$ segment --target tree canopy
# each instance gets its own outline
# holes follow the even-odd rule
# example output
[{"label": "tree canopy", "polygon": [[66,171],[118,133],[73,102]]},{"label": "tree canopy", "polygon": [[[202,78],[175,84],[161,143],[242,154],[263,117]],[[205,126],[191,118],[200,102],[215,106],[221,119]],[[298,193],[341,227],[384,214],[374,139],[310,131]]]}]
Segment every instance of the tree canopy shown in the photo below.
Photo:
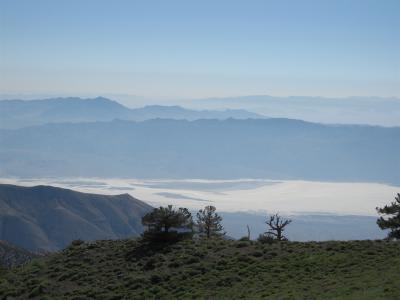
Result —
[{"label": "tree canopy", "polygon": [[193,222],[191,213],[185,208],[174,209],[172,205],[168,205],[167,207],[162,207],[156,208],[152,211],[144,216],[143,216],[142,220],[142,224],[148,227],[148,231],[155,232],[161,232],[168,233],[170,229],[183,230],[191,230]]},{"label": "tree canopy", "polygon": [[400,193],[397,193],[397,196],[395,196],[395,200],[388,205],[386,205],[382,208],[377,208],[378,213],[381,214],[386,215],[386,217],[381,216],[377,221],[378,226],[382,229],[389,229],[388,238],[391,239],[400,239]]}]

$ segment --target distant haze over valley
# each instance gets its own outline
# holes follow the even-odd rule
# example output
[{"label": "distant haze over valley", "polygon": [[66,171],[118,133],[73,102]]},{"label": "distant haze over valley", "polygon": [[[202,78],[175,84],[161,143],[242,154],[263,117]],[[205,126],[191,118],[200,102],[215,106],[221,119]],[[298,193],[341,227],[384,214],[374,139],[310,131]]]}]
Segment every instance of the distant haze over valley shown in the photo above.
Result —
[{"label": "distant haze over valley", "polygon": [[341,215],[354,215],[376,217],[376,206],[382,206],[398,191],[398,186],[374,183],[324,182],[290,180],[280,181],[274,180],[258,179],[216,180],[192,179],[152,179],[118,178],[80,178],[75,177],[67,178],[59,177],[55,178],[0,178],[2,183],[26,186],[44,185],[65,188],[87,193],[108,195],[129,194],[155,207],[171,204],[178,207],[184,206],[192,210],[197,210],[207,205],[215,205],[220,211],[233,213],[238,212],[244,213],[259,214],[276,211],[289,215],[314,215],[318,214]]},{"label": "distant haze over valley", "polygon": [[400,299],[400,0],[312,0],[198,1],[78,0],[58,1],[0,0],[0,299],[240,299],[351,300]]},{"label": "distant haze over valley", "polygon": [[[202,99],[168,102],[169,105],[153,105],[141,106],[131,102],[129,107],[103,97],[83,99],[77,97],[36,100],[0,100],[0,182],[31,186],[42,184],[73,189],[77,191],[113,195],[125,193],[124,201],[136,201],[132,196],[154,206],[171,204],[196,210],[207,205],[215,205],[224,216],[226,228],[233,237],[240,237],[246,234],[244,224],[250,224],[255,235],[262,232],[265,213],[280,212],[294,219],[298,225],[287,233],[293,240],[355,239],[383,237],[383,233],[377,228],[375,207],[383,205],[392,199],[400,184],[398,148],[400,150],[400,100],[395,98],[357,98],[333,99],[298,97],[279,98],[266,96]],[[75,235],[70,231],[66,240],[58,241],[52,238],[46,241],[42,221],[35,217],[26,225],[23,211],[12,208],[6,203],[5,210],[23,217],[17,221],[36,230],[37,240],[28,243],[30,250],[43,243],[48,250],[62,248]],[[127,232],[93,229],[94,224],[84,237],[125,237]],[[123,207],[116,207],[119,223],[130,217],[122,214]],[[61,204],[69,215],[78,213],[66,202]],[[84,200],[86,196],[61,192],[62,198],[73,195],[77,199]],[[2,217],[3,225],[15,221],[7,215]],[[96,196],[101,201],[107,201],[108,197]],[[85,219],[87,215],[73,216]],[[106,222],[115,222],[113,217]],[[103,218],[95,212],[96,218]]]},{"label": "distant haze over valley", "polygon": [[154,119],[141,122],[117,120],[104,122],[48,124],[17,129],[0,129],[0,148],[1,176],[55,176],[161,178],[201,178],[220,179],[243,178],[296,179],[331,181],[362,181],[400,184],[400,176],[395,166],[400,165],[400,159],[397,150],[400,146],[400,127],[391,128],[353,125],[326,125],[288,119],[229,119],[225,120],[205,119],[192,121],[165,119]]},{"label": "distant haze over valley", "polygon": [[[100,97],[94,99],[62,98],[28,101],[14,100],[0,101],[0,161],[2,166],[0,176],[23,176],[34,177],[58,176],[148,178],[194,178],[217,179],[260,178],[284,180],[291,179],[326,181],[379,182],[400,185],[400,176],[395,166],[399,166],[400,127],[380,127],[368,125],[332,125],[285,118],[271,118],[241,109],[217,110],[199,110],[187,109],[177,106],[147,106],[142,108],[130,109],[114,101]],[[249,107],[269,103],[277,103],[278,99],[250,98],[203,100],[203,103],[235,104],[246,103]],[[393,116],[399,113],[397,106],[400,102],[394,99],[383,99],[381,112],[390,109]],[[350,103],[364,107],[378,106],[378,99],[352,99]],[[290,104],[313,102],[316,109],[323,107],[323,99],[291,99]],[[338,106],[341,101],[327,99],[326,109]],[[375,111],[366,109],[370,114]]]}]

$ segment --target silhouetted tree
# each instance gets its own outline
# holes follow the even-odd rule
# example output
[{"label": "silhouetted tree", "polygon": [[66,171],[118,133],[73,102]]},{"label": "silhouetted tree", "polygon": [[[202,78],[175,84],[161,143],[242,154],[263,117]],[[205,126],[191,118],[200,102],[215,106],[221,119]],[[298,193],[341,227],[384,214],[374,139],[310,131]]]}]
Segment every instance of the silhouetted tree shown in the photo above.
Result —
[{"label": "silhouetted tree", "polygon": [[204,234],[205,234],[208,239],[212,236],[216,236],[223,235],[225,234],[224,229],[221,223],[223,218],[216,213],[216,208],[213,206],[206,206],[205,208],[200,210],[197,214],[197,224],[199,233]]},{"label": "silhouetted tree", "polygon": [[269,228],[267,232],[264,233],[264,236],[271,238],[271,237],[279,241],[286,240],[288,239],[283,235],[286,226],[293,222],[289,219],[285,219],[280,216],[277,214],[274,215],[269,216],[269,219],[265,222]]},{"label": "silhouetted tree", "polygon": [[168,205],[167,207],[161,207],[153,209],[154,210],[142,217],[142,224],[148,227],[148,231],[153,232],[159,232],[168,233],[171,228],[183,230],[187,230],[192,228],[193,221],[191,213],[185,208],[180,208],[177,210],[173,209],[172,205]]},{"label": "silhouetted tree", "polygon": [[400,239],[400,193],[398,193],[394,200],[390,205],[386,205],[382,208],[376,208],[379,214],[383,214],[387,216],[385,219],[382,215],[377,221],[378,226],[382,229],[389,229],[388,238],[391,239]]}]

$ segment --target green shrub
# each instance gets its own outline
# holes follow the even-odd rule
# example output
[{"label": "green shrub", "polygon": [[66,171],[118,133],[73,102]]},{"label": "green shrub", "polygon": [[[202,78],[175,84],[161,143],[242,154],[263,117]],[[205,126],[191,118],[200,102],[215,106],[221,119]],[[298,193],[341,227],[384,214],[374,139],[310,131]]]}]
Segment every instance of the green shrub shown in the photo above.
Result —
[{"label": "green shrub", "polygon": [[77,240],[73,240],[71,243],[71,246],[76,247],[81,245],[84,244],[84,241],[80,239],[75,239]]},{"label": "green shrub", "polygon": [[257,239],[257,241],[263,244],[270,244],[274,243],[275,240],[274,239],[271,235],[262,234],[261,233]]},{"label": "green shrub", "polygon": [[42,284],[38,284],[40,285],[35,286],[31,291],[29,295],[30,298],[36,297],[40,295],[44,292],[44,286]]},{"label": "green shrub", "polygon": [[242,248],[250,246],[250,243],[248,242],[238,242],[236,245],[237,248]]},{"label": "green shrub", "polygon": [[152,276],[151,274],[150,280],[152,284],[156,284],[161,282],[162,281],[162,277],[161,276],[157,274],[153,274]]}]

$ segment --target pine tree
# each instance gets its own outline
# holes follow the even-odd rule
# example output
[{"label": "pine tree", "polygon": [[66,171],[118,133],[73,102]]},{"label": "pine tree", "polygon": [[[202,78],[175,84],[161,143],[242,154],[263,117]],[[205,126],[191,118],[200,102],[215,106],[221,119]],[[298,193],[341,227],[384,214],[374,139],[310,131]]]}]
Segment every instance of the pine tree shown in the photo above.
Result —
[{"label": "pine tree", "polygon": [[168,233],[171,228],[184,230],[191,229],[193,224],[192,220],[192,216],[187,208],[180,208],[177,210],[173,209],[172,205],[168,205],[168,207],[162,207],[156,208],[152,211],[144,216],[143,215],[142,222],[143,225],[148,226],[148,231],[153,232],[159,232]]},{"label": "pine tree", "polygon": [[388,238],[391,239],[400,239],[400,193],[398,193],[394,200],[390,205],[386,205],[382,208],[376,208],[379,214],[383,214],[387,216],[385,219],[382,215],[377,221],[378,226],[382,229],[389,229]]},{"label": "pine tree", "polygon": [[223,218],[216,213],[216,208],[213,206],[207,206],[202,210],[201,208],[197,214],[197,224],[199,233],[204,234],[205,234],[207,238],[209,238],[213,236],[218,236],[223,235],[225,234],[224,229],[221,223]]}]

